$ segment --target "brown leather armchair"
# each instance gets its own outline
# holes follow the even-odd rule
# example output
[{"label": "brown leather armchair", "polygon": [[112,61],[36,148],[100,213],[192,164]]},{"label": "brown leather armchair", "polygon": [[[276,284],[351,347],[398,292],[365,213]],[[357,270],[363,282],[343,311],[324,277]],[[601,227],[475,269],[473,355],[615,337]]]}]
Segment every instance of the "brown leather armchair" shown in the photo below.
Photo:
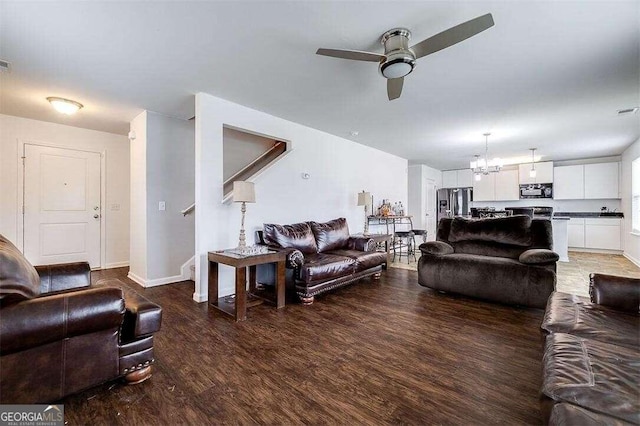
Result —
[{"label": "brown leather armchair", "polygon": [[540,308],[544,308],[550,294],[554,291],[556,282],[556,263],[559,257],[552,249],[552,223],[546,219],[533,219],[523,215],[498,218],[468,219],[458,217],[440,219],[437,232],[437,241],[426,242],[419,247],[422,253],[418,263],[418,284],[442,292],[449,292],[500,303]]},{"label": "brown leather armchair", "polygon": [[162,309],[131,290],[110,286],[119,282],[114,279],[96,287],[90,287],[90,269],[87,263],[56,265],[34,268],[11,242],[0,236],[0,403],[41,403],[57,401],[68,395],[122,376],[128,383],[140,383],[151,376],[151,365],[154,361],[153,348],[153,333],[160,329]]}]

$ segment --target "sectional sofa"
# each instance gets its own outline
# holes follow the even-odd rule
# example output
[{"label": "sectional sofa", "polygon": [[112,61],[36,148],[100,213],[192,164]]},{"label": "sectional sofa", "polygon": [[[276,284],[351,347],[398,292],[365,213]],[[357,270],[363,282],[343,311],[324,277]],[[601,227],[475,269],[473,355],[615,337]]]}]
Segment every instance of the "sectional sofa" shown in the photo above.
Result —
[{"label": "sectional sofa", "polygon": [[545,421],[553,425],[594,425],[609,424],[613,425],[640,424],[640,279],[635,279],[594,273],[590,277],[590,300],[577,296],[559,292],[553,293],[549,299],[541,329],[546,334],[543,362],[542,404]]}]

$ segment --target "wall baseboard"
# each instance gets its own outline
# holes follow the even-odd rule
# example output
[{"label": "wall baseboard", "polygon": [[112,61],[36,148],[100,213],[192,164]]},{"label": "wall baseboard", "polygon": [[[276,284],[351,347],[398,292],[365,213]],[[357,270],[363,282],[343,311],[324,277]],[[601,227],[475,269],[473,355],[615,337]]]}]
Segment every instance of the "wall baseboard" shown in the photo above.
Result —
[{"label": "wall baseboard", "polygon": [[601,254],[624,255],[622,250],[595,249],[587,248],[583,248],[569,247],[568,251],[571,252],[592,253]]},{"label": "wall baseboard", "polygon": [[195,265],[195,255],[194,255],[181,266],[181,276],[184,278],[181,280],[191,280],[191,267]]},{"label": "wall baseboard", "polygon": [[[191,271],[190,267],[195,264],[195,256],[194,256],[183,264],[180,269],[181,271],[180,275],[157,278],[158,279],[144,279],[130,272],[127,275],[129,279],[146,288],[186,281],[191,279]],[[112,264],[117,266],[111,266],[113,267],[130,266],[126,261],[126,265],[122,264]]]},{"label": "wall baseboard", "polygon": [[115,262],[106,264],[104,268],[102,269],[111,269],[115,268],[128,267],[129,265],[129,261],[126,261],[122,262]]},{"label": "wall baseboard", "polygon": [[165,277],[154,279],[148,280],[150,279],[143,279],[129,272],[127,277],[143,287],[147,288],[152,287],[164,285],[179,282],[186,280],[180,275]]},{"label": "wall baseboard", "polygon": [[128,278],[135,282],[143,287],[145,287],[144,282],[146,281],[129,271],[127,275],[127,279]]},{"label": "wall baseboard", "polygon": [[208,294],[202,294],[194,292],[193,295],[193,300],[198,303],[205,302],[208,300]]},{"label": "wall baseboard", "polygon": [[636,259],[625,252],[624,254],[623,252],[623,256],[629,260],[637,266],[640,267],[640,260],[638,259]]}]

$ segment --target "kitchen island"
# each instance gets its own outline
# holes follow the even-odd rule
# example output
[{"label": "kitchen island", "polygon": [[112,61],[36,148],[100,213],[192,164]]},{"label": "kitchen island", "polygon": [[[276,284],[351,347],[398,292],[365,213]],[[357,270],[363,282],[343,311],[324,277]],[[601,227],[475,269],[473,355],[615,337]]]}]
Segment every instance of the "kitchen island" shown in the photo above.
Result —
[{"label": "kitchen island", "polygon": [[568,251],[568,227],[569,217],[557,217],[553,216],[551,220],[552,221],[553,239],[553,251],[559,255],[559,261],[564,262],[569,262]]}]

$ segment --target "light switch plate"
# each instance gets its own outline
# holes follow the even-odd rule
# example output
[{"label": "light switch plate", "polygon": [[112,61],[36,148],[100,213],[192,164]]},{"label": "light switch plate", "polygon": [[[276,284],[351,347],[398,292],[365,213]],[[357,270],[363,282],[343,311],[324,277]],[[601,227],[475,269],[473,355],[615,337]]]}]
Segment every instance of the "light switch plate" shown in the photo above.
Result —
[{"label": "light switch plate", "polygon": [[111,204],[111,210],[114,211],[119,211],[120,209],[120,204],[114,203],[115,204]]},{"label": "light switch plate", "polygon": [[166,206],[164,201],[160,201],[158,207],[159,211],[165,211]]}]

